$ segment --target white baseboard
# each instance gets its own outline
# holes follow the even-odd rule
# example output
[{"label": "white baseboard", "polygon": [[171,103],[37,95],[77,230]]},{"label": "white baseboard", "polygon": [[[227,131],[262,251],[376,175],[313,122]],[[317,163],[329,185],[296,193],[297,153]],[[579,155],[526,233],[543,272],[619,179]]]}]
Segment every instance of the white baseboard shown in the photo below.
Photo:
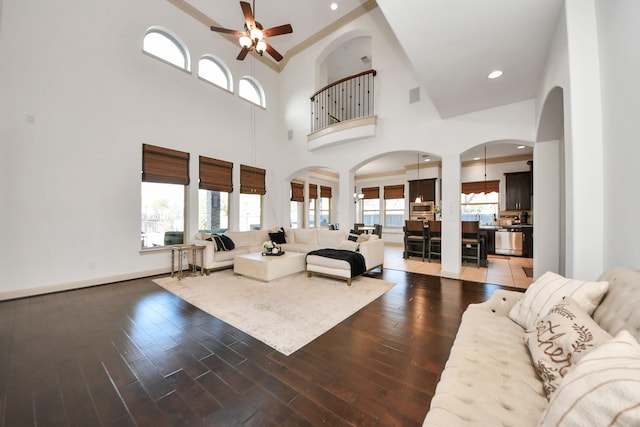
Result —
[{"label": "white baseboard", "polygon": [[90,279],[81,281],[61,283],[47,286],[13,290],[0,292],[0,301],[27,297],[51,293],[71,290],[106,284],[128,280],[169,273],[170,269],[164,268],[140,272]]},{"label": "white baseboard", "polygon": [[440,276],[445,278],[454,279],[460,279],[461,275],[461,273],[459,272],[455,272],[441,271]]}]

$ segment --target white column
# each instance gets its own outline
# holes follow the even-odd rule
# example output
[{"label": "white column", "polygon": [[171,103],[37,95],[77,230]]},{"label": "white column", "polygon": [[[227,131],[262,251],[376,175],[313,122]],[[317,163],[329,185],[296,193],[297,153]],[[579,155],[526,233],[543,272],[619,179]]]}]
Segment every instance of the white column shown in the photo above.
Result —
[{"label": "white column", "polygon": [[442,161],[442,261],[441,276],[449,278],[459,278],[461,273],[461,210],[460,205],[461,183],[461,162],[459,154],[448,154],[443,156]]},{"label": "white column", "polygon": [[533,206],[534,242],[533,263],[535,279],[547,271],[565,274],[560,264],[561,228],[560,186],[562,181],[560,175],[560,141],[549,141],[536,143],[534,147],[533,182]]},{"label": "white column", "polygon": [[603,272],[604,220],[604,189],[602,123],[599,52],[595,5],[593,0],[567,0],[565,4],[566,9],[570,88],[569,95],[569,107],[564,116],[569,124],[565,129],[565,142],[568,148],[567,159],[571,164],[566,169],[570,174],[567,178],[568,191],[567,212],[567,275],[576,278],[588,280],[596,279]]}]

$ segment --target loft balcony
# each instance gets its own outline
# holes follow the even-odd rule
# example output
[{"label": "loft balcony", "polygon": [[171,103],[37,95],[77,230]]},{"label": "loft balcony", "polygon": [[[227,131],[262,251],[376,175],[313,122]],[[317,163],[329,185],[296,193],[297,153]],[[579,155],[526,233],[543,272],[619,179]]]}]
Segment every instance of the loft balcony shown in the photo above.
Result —
[{"label": "loft balcony", "polygon": [[377,119],[374,108],[374,78],[376,74],[376,70],[369,70],[337,81],[326,86],[311,96],[311,132],[308,136],[309,149],[312,150],[330,145],[367,137],[375,135]]}]

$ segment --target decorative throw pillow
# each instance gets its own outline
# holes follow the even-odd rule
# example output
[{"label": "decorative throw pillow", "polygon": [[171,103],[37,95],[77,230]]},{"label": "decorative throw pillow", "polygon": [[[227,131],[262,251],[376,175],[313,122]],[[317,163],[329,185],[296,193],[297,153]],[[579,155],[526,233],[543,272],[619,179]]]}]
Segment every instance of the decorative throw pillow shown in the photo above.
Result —
[{"label": "decorative throw pillow", "polygon": [[596,347],[610,340],[612,336],[601,328],[577,303],[570,298],[566,298],[550,310],[548,314],[539,321],[535,328],[525,332],[525,342],[529,349],[536,371],[543,381],[545,393],[549,399],[560,384],[563,377],[574,367],[576,363]]},{"label": "decorative throw pillow", "polygon": [[235,245],[231,238],[223,234],[214,234],[209,238],[205,240],[215,241],[216,245],[216,251],[229,251],[234,249]]},{"label": "decorative throw pillow", "polygon": [[269,232],[269,234],[270,240],[277,244],[282,244],[287,243],[286,238],[286,236],[283,228],[281,226],[280,231],[276,232]]},{"label": "decorative throw pillow", "polygon": [[540,425],[544,427],[549,426],[640,426],[640,345],[628,331],[622,330],[611,340],[599,346],[579,361],[574,368],[566,375],[542,416]]},{"label": "decorative throw pillow", "polygon": [[357,241],[360,234],[356,232],[356,231],[352,229],[352,231],[351,229],[348,236],[348,240],[355,242]]},{"label": "decorative throw pillow", "polygon": [[531,329],[539,322],[540,318],[544,316],[558,303],[565,297],[570,297],[584,310],[591,315],[608,289],[608,282],[604,281],[598,282],[590,282],[565,278],[553,272],[546,272],[528,287],[525,292],[524,297],[513,306],[509,313],[509,318],[517,323],[525,329]]},{"label": "decorative throw pillow", "polygon": [[370,235],[366,234],[360,234],[357,239],[356,241],[359,243],[365,242],[370,240]]}]

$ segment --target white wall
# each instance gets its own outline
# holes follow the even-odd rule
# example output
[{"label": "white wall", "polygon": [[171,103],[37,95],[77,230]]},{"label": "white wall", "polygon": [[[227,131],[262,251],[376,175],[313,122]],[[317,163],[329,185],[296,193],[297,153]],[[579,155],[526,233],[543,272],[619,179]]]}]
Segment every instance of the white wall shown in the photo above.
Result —
[{"label": "white wall", "polygon": [[[89,0],[71,5],[42,2],[35,8],[28,1],[8,0],[3,5],[0,39],[0,114],[2,204],[0,208],[3,242],[0,257],[6,276],[0,286],[0,297],[104,282],[169,270],[168,253],[139,253],[141,144],[146,142],[192,153],[188,227],[192,233],[197,225],[197,156],[201,154],[234,162],[236,175],[240,162],[267,169],[266,226],[289,223],[289,179],[298,171],[313,167],[329,167],[339,173],[336,223],[349,224],[355,217],[352,196],[354,171],[367,161],[390,151],[426,151],[443,159],[444,207],[451,212],[443,233],[455,237],[445,249],[442,268],[451,278],[459,274],[459,220],[460,153],[480,144],[500,140],[535,141],[535,102],[531,100],[441,121],[423,87],[421,102],[409,104],[409,90],[421,85],[377,8],[291,59],[281,75],[250,59],[236,62],[237,47],[212,33],[168,2],[144,1],[111,3]],[[373,66],[376,71],[376,110],[379,118],[375,137],[308,152],[306,136],[309,130],[309,95],[315,91],[316,60],[338,39],[350,34],[371,35]],[[267,92],[267,110],[255,108],[235,95],[202,83],[196,76],[177,70],[141,53],[143,31],[153,25],[165,26],[180,36],[190,48],[194,65],[202,54],[210,53],[227,60],[236,84],[241,75],[255,75]],[[231,204],[237,203],[238,191],[233,191]],[[293,130],[293,140],[287,140],[287,130]]]},{"label": "white wall", "polygon": [[603,203],[604,213],[604,267],[608,268],[615,265],[624,265],[640,270],[640,222],[638,218],[640,211],[640,198],[637,194],[640,187],[640,173],[638,173],[638,160],[640,156],[640,145],[638,141],[638,117],[640,117],[640,86],[638,79],[640,72],[640,52],[637,48],[640,37],[640,2],[633,0],[598,0],[596,4],[598,25],[601,67],[604,155],[604,187],[605,195]]},{"label": "white wall", "polygon": [[[236,174],[241,162],[267,169],[268,198],[280,198],[284,190],[276,187],[273,172],[280,158],[272,143],[287,137],[280,122],[277,76],[273,71],[249,59],[236,62],[237,48],[220,37],[212,36],[207,29],[167,2],[148,0],[115,3],[92,0],[81,2],[48,2],[4,1],[0,38],[0,100],[1,133],[2,237],[0,262],[5,275],[0,286],[0,295],[15,296],[45,289],[63,288],[110,281],[169,269],[169,253],[140,254],[140,187],[141,149],[143,142],[191,152],[191,183],[188,196],[190,234],[197,228],[198,154],[235,162]],[[208,85],[195,76],[167,65],[141,52],[143,32],[152,25],[166,26],[188,44],[194,65],[202,54],[210,52],[227,59],[234,76],[235,90],[240,75],[255,75],[267,92],[267,109],[254,108],[238,96]],[[267,223],[272,223],[285,212],[267,209]],[[251,125],[253,108],[256,134],[252,139]]]}]

